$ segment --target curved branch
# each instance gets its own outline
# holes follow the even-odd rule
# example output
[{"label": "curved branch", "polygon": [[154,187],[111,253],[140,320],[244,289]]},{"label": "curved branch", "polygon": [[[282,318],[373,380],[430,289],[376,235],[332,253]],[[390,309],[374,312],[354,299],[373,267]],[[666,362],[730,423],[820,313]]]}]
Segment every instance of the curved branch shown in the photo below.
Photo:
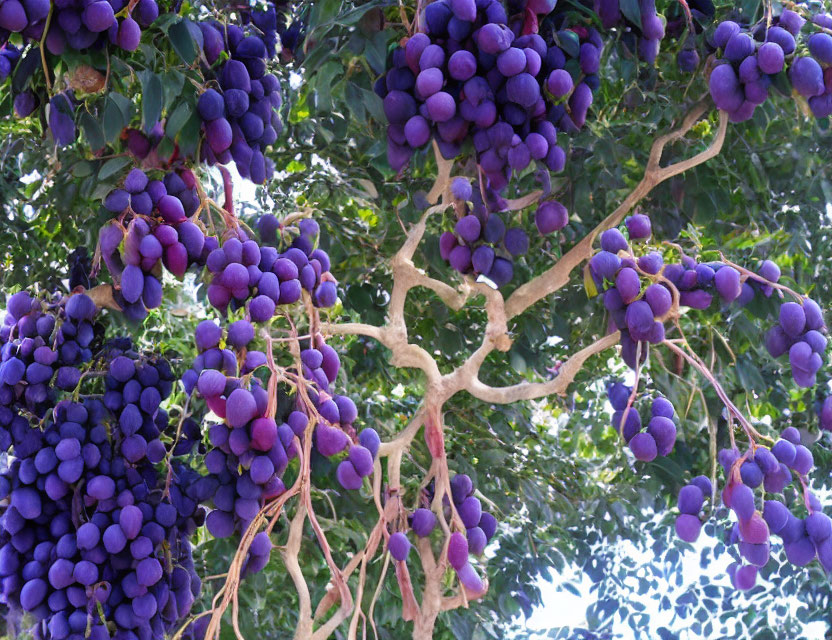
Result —
[{"label": "curved branch", "polygon": [[719,111],[720,123],[716,134],[710,145],[703,151],[690,158],[662,168],[660,162],[665,146],[670,142],[683,138],[705,111],[706,103],[700,102],[688,114],[678,129],[657,138],[653,144],[643,178],[635,188],[615,210],[549,269],[518,288],[506,301],[506,312],[508,320],[515,317],[543,298],[560,289],[568,283],[573,270],[592,255],[592,246],[596,237],[603,231],[620,223],[624,216],[658,184],[714,157],[721,151],[726,136],[728,121],[727,112]]},{"label": "curved branch", "polygon": [[588,358],[613,346],[619,342],[620,332],[616,331],[587,346],[574,354],[562,365],[558,374],[555,378],[544,383],[535,383],[525,382],[505,387],[492,387],[481,382],[477,376],[473,377],[465,388],[470,393],[477,398],[484,401],[500,404],[507,404],[522,400],[535,399],[555,394],[563,394],[574,379]]},{"label": "curved branch", "polygon": [[341,324],[325,324],[322,328],[323,333],[334,335],[361,335],[373,338],[392,351],[391,362],[394,366],[408,368],[417,368],[423,370],[428,378],[432,380],[438,379],[441,375],[436,362],[429,352],[417,345],[408,343],[406,333],[403,335],[388,326],[379,327],[361,323],[345,323]]}]

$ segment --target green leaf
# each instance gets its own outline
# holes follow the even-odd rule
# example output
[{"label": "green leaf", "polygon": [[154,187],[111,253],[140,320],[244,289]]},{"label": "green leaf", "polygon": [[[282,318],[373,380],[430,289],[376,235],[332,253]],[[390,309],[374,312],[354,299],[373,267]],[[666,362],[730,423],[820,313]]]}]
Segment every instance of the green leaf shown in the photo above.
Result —
[{"label": "green leaf", "polygon": [[142,87],[142,127],[145,132],[149,132],[159,121],[162,113],[162,83],[159,76],[149,71],[139,72],[139,76]]},{"label": "green leaf", "polygon": [[122,156],[105,161],[98,173],[98,180],[103,181],[120,171],[120,170],[132,162],[129,157]]},{"label": "green leaf", "polygon": [[575,58],[579,56],[580,50],[580,42],[578,34],[571,30],[562,30],[557,32],[556,36],[556,40],[560,47],[571,57]]},{"label": "green leaf", "polygon": [[89,144],[91,149],[95,151],[104,147],[106,143],[102,129],[98,122],[88,111],[82,111],[80,118],[80,125]]},{"label": "green leaf", "polygon": [[196,112],[193,112],[183,126],[179,133],[178,142],[181,152],[187,156],[195,152],[198,144],[201,128],[201,121]]},{"label": "green leaf", "polygon": [[386,30],[374,34],[373,39],[365,43],[365,55],[368,63],[375,73],[380,74],[385,71],[386,64],[388,43],[391,38],[391,33]]},{"label": "green leaf", "polygon": [[167,119],[165,129],[165,135],[171,139],[175,139],[178,134],[191,115],[191,107],[188,103],[182,102],[177,106],[173,112]]},{"label": "green leaf", "polygon": [[123,119],[125,123],[129,123],[132,118],[135,106],[131,100],[119,93],[112,93],[109,97],[112,101],[116,103],[122,114]]},{"label": "green leaf", "polygon": [[641,12],[639,2],[639,0],[620,0],[619,5],[622,15],[639,28],[642,29]]},{"label": "green leaf", "polygon": [[195,61],[197,54],[197,48],[193,36],[189,27],[189,20],[184,18],[171,26],[167,32],[173,47],[186,64],[190,65]]},{"label": "green leaf", "polygon": [[102,126],[105,142],[109,143],[113,143],[119,136],[126,123],[122,110],[119,107],[113,95],[108,98],[103,111]]},{"label": "green leaf", "polygon": [[185,75],[176,70],[166,72],[162,78],[164,94],[164,99],[165,111],[169,110],[171,106],[183,100],[183,89],[185,81]]}]

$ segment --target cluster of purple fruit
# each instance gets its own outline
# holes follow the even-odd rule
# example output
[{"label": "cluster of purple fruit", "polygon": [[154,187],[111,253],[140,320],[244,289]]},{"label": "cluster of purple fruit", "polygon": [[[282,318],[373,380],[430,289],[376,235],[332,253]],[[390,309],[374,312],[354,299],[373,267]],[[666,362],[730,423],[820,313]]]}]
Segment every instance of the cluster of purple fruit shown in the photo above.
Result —
[{"label": "cluster of purple fruit", "polygon": [[80,366],[91,361],[99,332],[93,322],[96,307],[87,295],[76,295],[53,304],[34,297],[24,290],[8,297],[4,322],[0,330],[0,452],[9,448],[12,439],[21,445],[30,438],[28,423],[19,416],[21,411],[41,417],[54,402],[55,388],[69,391],[75,388],[81,377]]},{"label": "cluster of purple fruit", "polygon": [[275,1],[269,1],[265,3],[265,8],[256,7],[241,11],[242,20],[244,24],[251,23],[259,30],[259,34],[265,44],[268,57],[273,58],[277,53],[277,43],[281,44],[281,54],[286,58],[293,56],[298,46],[302,42],[304,25],[302,21],[295,14],[297,8],[293,3],[282,0]]},{"label": "cluster of purple fruit", "polygon": [[[604,305],[611,315],[612,321],[621,332],[622,355],[629,365],[635,369],[637,351],[641,343],[641,359],[646,356],[646,343],[658,344],[664,340],[664,320],[672,309],[673,297],[670,289],[660,280],[651,283],[642,291],[642,274],[648,280],[663,273],[664,265],[662,255],[653,251],[636,260],[627,239],[619,229],[613,228],[601,233],[601,251],[595,254],[589,262],[590,272],[599,290],[603,292]],[[635,214],[625,221],[630,241],[646,240],[653,234],[649,218],[643,214]]]},{"label": "cluster of purple fruit", "polygon": [[[105,209],[119,216],[100,230],[99,244],[101,255],[111,275],[121,285],[115,298],[131,321],[141,321],[147,314],[147,310],[161,305],[163,290],[161,282],[162,265],[180,279],[191,265],[204,263],[210,252],[218,246],[216,237],[207,237],[199,225],[187,219],[200,207],[192,171],[169,172],[162,180],[150,180],[146,173],[137,168],[130,171],[124,181],[123,187],[109,192],[104,202]],[[129,223],[125,224],[125,215],[130,217]]]},{"label": "cluster of purple fruit", "polygon": [[[254,325],[244,319],[228,325],[226,333],[217,323],[206,320],[197,326],[195,334],[199,354],[182,380],[187,393],[191,394],[195,387],[210,410],[224,422],[212,424],[209,430],[209,440],[213,448],[205,455],[205,462],[216,489],[212,496],[215,509],[210,512],[206,522],[211,534],[220,538],[231,536],[235,531],[245,530],[267,500],[282,494],[286,490],[281,478],[290,460],[298,455],[294,445],[295,430],[301,433],[306,429],[307,417],[299,412],[292,412],[280,426],[268,413],[268,394],[257,377],[249,375],[268,361],[264,352],[248,348],[255,337]],[[219,349],[224,338],[227,348]]]},{"label": "cluster of purple fruit", "polygon": [[[723,62],[712,71],[709,82],[711,96],[718,107],[728,112],[733,123],[751,119],[756,107],[766,101],[773,77],[788,67],[788,76],[793,89],[807,100],[815,116],[821,118],[832,114],[832,59],[832,36],[818,30],[807,38],[808,56],[795,55],[798,45],[796,41],[806,21],[796,12],[786,9],[769,26],[763,21],[749,29],[729,20],[719,24],[713,35],[713,44],[721,53]],[[822,28],[832,28],[832,16],[820,14],[813,17],[814,24]]]},{"label": "cluster of purple fruit", "polygon": [[[719,459],[728,480],[722,495],[723,503],[736,514],[738,521],[731,530],[730,541],[739,543],[739,552],[746,565],[737,564],[729,571],[734,585],[737,589],[746,590],[754,586],[758,570],[766,565],[770,556],[770,534],[779,535],[783,542],[786,559],[796,566],[806,566],[816,557],[826,571],[832,570],[832,520],[822,512],[822,506],[817,498],[808,488],[807,476],[814,466],[813,457],[809,449],[800,444],[800,434],[793,426],[782,431],[781,438],[771,448],[756,446],[742,455],[736,450],[725,449],[720,452]],[[754,491],[761,486],[766,493],[783,494],[785,500],[773,499],[765,500],[762,513],[756,509]],[[802,503],[808,512],[805,518],[795,517],[786,503],[796,505]],[[799,486],[793,488],[794,473],[798,476]]]},{"label": "cluster of purple fruit", "polygon": [[[483,275],[498,287],[509,283],[513,276],[513,260],[526,254],[529,247],[529,236],[522,227],[507,228],[499,214],[492,208],[498,208],[503,198],[489,190],[497,207],[485,206],[479,191],[473,189],[467,179],[458,177],[452,181],[451,188],[461,216],[457,222],[454,231],[446,231],[440,236],[439,243],[440,255],[452,268],[463,274],[472,273],[476,276]],[[546,200],[539,205],[535,215],[536,227],[542,236],[561,229],[568,223],[568,213],[565,207],[555,200]]]},{"label": "cluster of purple fruit", "polygon": [[[266,322],[273,316],[278,305],[292,304],[300,300],[304,290],[311,294],[313,304],[318,307],[332,307],[337,299],[337,286],[330,272],[330,259],[325,251],[314,246],[320,230],[318,224],[310,219],[302,219],[298,225],[300,233],[293,240],[290,247],[283,253],[271,246],[261,246],[240,230],[207,256],[206,267],[213,277],[207,291],[208,299],[213,306],[224,313],[230,303],[234,309],[248,304],[249,317],[254,322]],[[274,242],[280,223],[272,214],[265,214],[257,223],[263,242]]]},{"label": "cluster of purple fruit", "polygon": [[642,422],[638,411],[632,406],[628,407],[631,388],[617,381],[608,387],[608,398],[615,412],[613,416],[612,425],[627,443],[636,459],[646,462],[652,461],[658,456],[668,456],[676,443],[677,430],[673,420],[675,413],[673,406],[666,398],[659,396],[653,399],[651,405],[651,416],[646,428],[642,431]]},{"label": "cluster of purple fruit", "polygon": [[[497,529],[497,520],[493,515],[483,510],[480,500],[473,495],[474,487],[471,478],[465,474],[456,474],[451,481],[451,491],[454,507],[466,529],[466,533],[454,532],[449,540],[448,555],[449,562],[457,573],[462,584],[471,591],[477,593],[482,591],[483,583],[468,559],[470,552],[480,557]],[[409,518],[410,527],[419,538],[430,536],[437,524],[437,518],[429,508],[417,508]],[[405,561],[411,546],[405,532],[396,532],[389,537],[388,549],[396,561]],[[451,514],[450,503],[445,499],[445,518],[449,521]],[[428,501],[433,498],[431,489],[426,493]]]},{"label": "cluster of purple fruit", "polygon": [[[129,338],[106,344],[95,360],[111,361],[103,401],[87,393],[97,388],[99,372],[84,378],[76,367],[72,385],[59,385],[62,367],[54,380],[46,378],[51,390],[34,406],[22,395],[17,395],[0,410],[4,423],[8,417],[12,423],[10,444],[13,460],[0,475],[0,602],[11,609],[10,621],[34,625],[26,631],[39,638],[89,637],[94,639],[162,637],[175,629],[187,615],[201,587],[193,565],[189,537],[202,523],[205,514],[197,505],[208,497],[205,483],[199,484],[197,474],[177,464],[169,490],[165,491],[165,480],[152,465],[150,447],[145,455],[135,455],[130,433],[170,432],[164,412],[156,404],[170,392],[170,367],[161,360],[141,360],[132,350]],[[8,299],[3,350],[6,364],[34,347],[40,359],[50,346],[36,344],[54,331],[56,316],[63,320],[56,333],[73,330],[80,335],[93,320],[97,309],[89,296],[76,294],[53,313],[43,313],[41,303],[22,292]],[[132,395],[142,408],[138,431],[132,432],[136,422],[123,412]],[[50,338],[48,344],[62,345],[51,361],[53,365],[66,357],[63,347],[73,343]],[[58,390],[77,387],[80,399],[59,398]],[[42,428],[30,424],[24,415],[45,415]],[[5,375],[20,365],[5,365]],[[112,378],[114,373],[124,380],[124,385]]]},{"label": "cluster of purple fruit", "polygon": [[[680,263],[665,263],[661,252],[651,251],[636,258],[623,233],[617,229],[610,229],[601,234],[601,249],[590,261],[590,272],[598,289],[603,292],[603,300],[614,324],[621,332],[622,356],[630,368],[637,368],[636,355],[640,351],[640,361],[646,358],[648,345],[664,341],[664,322],[673,311],[674,296],[678,296],[678,306],[706,310],[712,303],[715,293],[726,303],[748,304],[758,291],[769,298],[773,291],[772,284],[779,280],[781,270],[770,259],[762,262],[756,274],[742,274],[732,266],[719,262],[701,263],[684,254]],[[792,336],[777,329],[771,331],[767,343],[780,355],[802,336],[806,320],[801,325],[795,317],[795,323],[789,326],[789,331],[801,330]],[[625,220],[630,240],[650,238],[652,232],[649,218],[641,213]],[[811,312],[813,325],[823,326],[820,310],[810,299],[803,303],[807,314]],[[806,365],[801,359],[799,369],[814,365],[817,359],[808,356]],[[814,346],[821,347],[813,332],[808,339]],[[785,350],[779,351],[781,341]]]},{"label": "cluster of purple fruit", "polygon": [[282,128],[278,112],[282,102],[279,80],[273,75],[266,73],[267,46],[259,35],[247,35],[239,26],[205,22],[200,24],[204,42],[203,51],[208,64],[213,65],[224,51],[229,55],[216,70],[216,81],[200,95],[197,108],[204,127],[206,144],[202,146],[202,159],[210,164],[234,162],[240,175],[262,185],[273,175],[274,164],[263,152],[275,142]]},{"label": "cluster of purple fruit", "polygon": [[700,534],[702,523],[700,519],[700,514],[705,500],[711,498],[713,494],[713,487],[709,478],[703,475],[694,478],[679,491],[677,503],[680,514],[675,520],[675,529],[679,538],[690,543],[695,542]]},{"label": "cluster of purple fruit", "polygon": [[[424,15],[425,33],[417,33],[393,53],[387,74],[376,83],[375,90],[384,99],[384,109],[388,122],[388,159],[394,169],[399,170],[406,164],[415,149],[423,147],[433,138],[445,158],[453,158],[460,153],[464,141],[470,136],[477,152],[478,162],[488,178],[488,187],[500,191],[507,185],[512,173],[522,171],[535,159],[554,171],[561,171],[565,163],[565,152],[557,143],[557,128],[547,117],[547,97],[543,92],[549,75],[557,69],[567,77],[555,83],[559,92],[550,103],[568,99],[575,126],[581,126],[591,99],[591,89],[583,82],[573,91],[573,78],[563,68],[566,62],[565,52],[555,45],[549,48],[538,34],[520,35],[507,26],[507,13],[499,0],[487,2],[441,0],[427,5]],[[600,54],[599,44],[585,43],[580,58],[588,74],[596,73]],[[568,113],[562,104],[549,115],[559,122]]]},{"label": "cluster of purple fruit", "polygon": [[788,352],[793,379],[800,387],[813,387],[816,382],[816,375],[823,364],[823,356],[827,347],[826,328],[821,309],[817,303],[808,297],[799,302],[787,302],[780,305],[779,322],[768,331],[765,337],[766,347],[772,357],[776,359]]},{"label": "cluster of purple fruit", "polygon": [[638,5],[641,24],[635,24],[622,13],[619,0],[595,0],[595,10],[606,30],[621,25],[625,26],[630,37],[637,37],[637,49],[639,57],[643,60],[652,64],[658,56],[661,41],[665,35],[665,24],[661,17],[656,13],[655,0],[639,0]]},{"label": "cluster of purple fruit", "polygon": [[[130,349],[126,350],[111,348],[107,354],[109,361],[109,368],[104,380],[106,390],[102,400],[104,405],[117,419],[121,436],[120,453],[128,462],[137,463],[145,459],[154,464],[162,461],[168,455],[162,437],[169,425],[168,414],[160,405],[171,393],[174,376],[167,360],[155,357],[142,359]],[[180,454],[188,452],[198,440],[198,426],[195,433],[193,421],[183,424],[182,438],[177,444]],[[187,445],[184,452],[181,445]]]},{"label": "cluster of purple fruit", "polygon": [[64,0],[56,4],[50,19],[50,3],[46,0],[5,0],[0,7],[0,42],[7,40],[9,33],[21,33],[24,38],[38,42],[44,37],[44,30],[49,24],[45,39],[46,49],[54,55],[61,55],[66,49],[79,50],[102,46],[107,41],[129,51],[135,50],[139,44],[142,27],[149,27],[160,14],[156,0],[139,0],[134,6],[120,0]]},{"label": "cluster of purple fruit", "polygon": [[[380,443],[380,437],[374,429],[366,428],[356,435],[354,424],[358,416],[357,407],[349,397],[331,393],[330,386],[336,380],[340,367],[340,360],[336,351],[324,342],[322,336],[317,336],[314,346],[301,351],[302,372],[307,384],[306,392],[315,409],[316,424],[313,442],[318,453],[327,457],[334,456],[346,451],[348,455],[336,466],[336,479],[343,488],[354,491],[362,487],[364,479],[372,474]],[[303,411],[304,407],[298,403],[298,409]]]}]

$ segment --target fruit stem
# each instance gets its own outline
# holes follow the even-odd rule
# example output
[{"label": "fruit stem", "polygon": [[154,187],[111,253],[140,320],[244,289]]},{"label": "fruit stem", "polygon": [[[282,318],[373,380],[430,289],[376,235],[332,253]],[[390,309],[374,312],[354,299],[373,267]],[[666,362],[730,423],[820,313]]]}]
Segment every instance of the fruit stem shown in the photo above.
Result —
[{"label": "fruit stem", "polygon": [[699,358],[696,354],[689,353],[670,340],[664,340],[662,344],[678,355],[682,357],[687,361],[709,381],[728,410],[736,417],[752,444],[756,444],[756,440],[773,440],[759,433],[751,424],[728,397],[723,388],[709,369]]},{"label": "fruit stem", "polygon": [[768,280],[726,259],[724,255],[720,252],[721,261],[727,265],[732,267],[747,277],[777,289],[784,291],[792,296],[802,305],[805,298],[805,296],[799,294],[787,286],[774,282]]},{"label": "fruit stem", "polygon": [[52,96],[52,83],[51,83],[49,70],[46,59],[45,42],[49,30],[54,9],[54,3],[50,3],[50,8],[44,26],[44,30],[39,43],[39,47],[48,95]]}]

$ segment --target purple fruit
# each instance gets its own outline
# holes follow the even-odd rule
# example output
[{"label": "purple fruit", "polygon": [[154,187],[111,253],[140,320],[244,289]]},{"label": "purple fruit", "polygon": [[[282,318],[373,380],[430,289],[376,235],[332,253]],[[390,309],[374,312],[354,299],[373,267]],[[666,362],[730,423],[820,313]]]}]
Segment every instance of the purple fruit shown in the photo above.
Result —
[{"label": "purple fruit", "polygon": [[698,538],[701,528],[701,522],[697,516],[683,513],[676,517],[675,528],[678,537],[683,541],[691,543],[695,542]]},{"label": "purple fruit", "polygon": [[463,534],[459,532],[453,532],[450,537],[447,554],[449,564],[458,571],[468,563],[468,557],[469,553],[467,540]]},{"label": "purple fruit", "polygon": [[726,111],[733,112],[739,109],[742,105],[744,100],[744,96],[742,88],[735,72],[730,64],[724,64],[716,67],[711,73],[709,80],[709,86],[711,95],[717,107]]},{"label": "purple fruit", "polygon": [[341,461],[336,469],[336,478],[343,488],[350,490],[356,490],[360,489],[363,483],[361,477],[352,463],[348,460]]},{"label": "purple fruit", "polygon": [[564,228],[568,222],[568,213],[566,207],[557,201],[553,200],[549,200],[541,204],[538,208],[535,214],[535,223],[541,235],[545,235]]},{"label": "purple fruit", "polygon": [[388,550],[393,558],[398,561],[402,562],[406,561],[408,555],[411,547],[411,543],[403,532],[395,532],[390,537],[388,543]]},{"label": "purple fruit", "polygon": [[663,284],[651,284],[646,288],[644,297],[652,310],[654,316],[658,318],[664,316],[670,309],[672,305],[672,296],[669,290]]},{"label": "purple fruit", "polygon": [[141,28],[138,23],[132,17],[128,15],[121,22],[118,27],[116,42],[118,46],[127,51],[133,51],[137,49],[141,38]]},{"label": "purple fruit", "polygon": [[780,325],[787,336],[795,338],[802,334],[806,325],[806,316],[802,305],[794,302],[788,302],[781,305],[779,316]]},{"label": "purple fruit", "polygon": [[655,440],[658,455],[667,456],[672,450],[676,440],[677,431],[674,423],[670,418],[659,416],[652,418],[648,424],[648,432]]},{"label": "purple fruit", "polygon": [[652,435],[648,433],[638,433],[630,440],[628,444],[636,459],[647,462],[652,461],[656,456],[658,452],[656,442]]},{"label": "purple fruit", "polygon": [[432,532],[436,525],[437,521],[435,514],[430,509],[420,508],[413,512],[411,523],[411,527],[416,535],[420,537],[426,537]]},{"label": "purple fruit", "polygon": [[652,235],[651,224],[649,217],[643,214],[636,214],[629,217],[624,221],[626,226],[631,240],[647,239]]},{"label": "purple fruit", "polygon": [[115,19],[113,8],[107,1],[99,0],[86,5],[82,15],[82,20],[89,31],[96,33],[106,31],[113,23]]},{"label": "purple fruit", "polygon": [[716,272],[714,279],[715,288],[724,301],[731,302],[741,295],[742,286],[740,280],[740,273],[732,267],[724,266]]},{"label": "purple fruit", "polygon": [[757,61],[759,69],[764,73],[769,74],[776,74],[783,70],[784,64],[784,52],[781,46],[775,42],[767,42],[762,45],[757,52]]},{"label": "purple fruit", "polygon": [[616,227],[603,232],[600,237],[600,241],[602,250],[616,254],[620,251],[627,251],[629,248],[627,241],[623,234]]},{"label": "purple fruit", "polygon": [[816,60],[810,57],[798,57],[792,63],[789,72],[789,78],[795,90],[804,97],[818,96],[824,93],[825,89],[823,70]]}]

